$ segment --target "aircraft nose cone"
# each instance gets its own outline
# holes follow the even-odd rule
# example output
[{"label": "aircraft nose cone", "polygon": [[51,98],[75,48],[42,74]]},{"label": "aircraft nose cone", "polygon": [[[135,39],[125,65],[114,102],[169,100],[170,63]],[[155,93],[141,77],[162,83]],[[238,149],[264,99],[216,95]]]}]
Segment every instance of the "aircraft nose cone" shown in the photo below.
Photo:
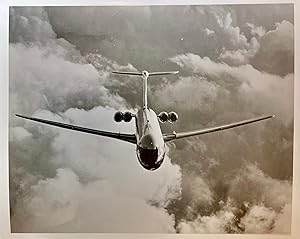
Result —
[{"label": "aircraft nose cone", "polygon": [[155,141],[152,135],[148,134],[149,135],[144,135],[140,141],[140,142],[139,146],[144,148],[151,149],[155,149],[156,147]]}]

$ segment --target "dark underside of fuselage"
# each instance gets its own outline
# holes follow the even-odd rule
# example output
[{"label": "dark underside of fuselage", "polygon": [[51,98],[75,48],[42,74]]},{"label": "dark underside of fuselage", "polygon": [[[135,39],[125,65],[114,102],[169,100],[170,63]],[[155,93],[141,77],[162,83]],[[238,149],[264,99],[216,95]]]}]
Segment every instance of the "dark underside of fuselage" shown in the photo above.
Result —
[{"label": "dark underside of fuselage", "polygon": [[145,169],[153,171],[154,170],[158,169],[162,163],[164,157],[159,157],[159,152],[158,148],[152,149],[143,148],[139,146],[137,146],[137,153],[138,159],[140,163]]}]

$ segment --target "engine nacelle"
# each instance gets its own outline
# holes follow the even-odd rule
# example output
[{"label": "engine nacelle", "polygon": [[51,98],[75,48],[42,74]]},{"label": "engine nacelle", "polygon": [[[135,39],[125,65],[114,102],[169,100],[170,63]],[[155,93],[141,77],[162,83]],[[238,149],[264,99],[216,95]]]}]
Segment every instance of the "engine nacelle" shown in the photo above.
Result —
[{"label": "engine nacelle", "polygon": [[175,112],[170,112],[168,115],[168,121],[171,123],[176,122],[178,119],[178,114]]},{"label": "engine nacelle", "polygon": [[125,122],[130,122],[132,118],[134,115],[130,112],[125,112],[123,113],[119,111],[115,113],[114,118],[115,121],[118,122],[124,121]]},{"label": "engine nacelle", "polygon": [[118,111],[119,112],[116,112],[114,116],[114,120],[117,122],[121,122],[123,120],[124,116],[122,112]]},{"label": "engine nacelle", "polygon": [[166,112],[161,112],[160,114],[159,112],[158,118],[161,123],[164,123],[168,121],[168,113]]},{"label": "engine nacelle", "polygon": [[130,122],[133,116],[134,115],[130,112],[125,112],[123,115],[123,120],[126,122]]}]

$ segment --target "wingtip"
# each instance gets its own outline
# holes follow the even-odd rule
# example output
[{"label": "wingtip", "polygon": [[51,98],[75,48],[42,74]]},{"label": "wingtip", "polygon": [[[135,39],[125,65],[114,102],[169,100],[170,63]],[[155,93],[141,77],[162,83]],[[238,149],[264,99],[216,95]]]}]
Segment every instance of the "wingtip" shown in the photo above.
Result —
[{"label": "wingtip", "polygon": [[271,119],[275,117],[275,115],[270,115],[266,118]]},{"label": "wingtip", "polygon": [[29,117],[18,114],[15,114],[16,117],[24,118],[25,119],[29,119]]},{"label": "wingtip", "polygon": [[275,115],[266,115],[261,118],[267,119],[271,119],[275,117]]}]

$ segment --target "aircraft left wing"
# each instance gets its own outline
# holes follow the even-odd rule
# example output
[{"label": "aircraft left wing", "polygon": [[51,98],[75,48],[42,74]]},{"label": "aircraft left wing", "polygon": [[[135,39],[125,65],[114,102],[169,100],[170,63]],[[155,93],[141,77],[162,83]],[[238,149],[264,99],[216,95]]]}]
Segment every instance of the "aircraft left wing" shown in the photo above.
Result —
[{"label": "aircraft left wing", "polygon": [[210,133],[214,132],[228,129],[241,126],[252,123],[264,120],[269,119],[274,117],[274,115],[270,116],[265,116],[247,120],[236,122],[229,124],[215,127],[197,130],[184,132],[178,133],[175,132],[167,134],[163,134],[164,141],[167,142],[177,139],[199,135]]},{"label": "aircraft left wing", "polygon": [[35,121],[41,123],[50,125],[67,129],[86,133],[91,134],[117,139],[131,143],[136,144],[136,136],[133,134],[116,133],[114,132],[102,131],[94,129],[68,124],[38,118],[24,116],[17,114],[15,116],[20,117],[28,120]]}]

